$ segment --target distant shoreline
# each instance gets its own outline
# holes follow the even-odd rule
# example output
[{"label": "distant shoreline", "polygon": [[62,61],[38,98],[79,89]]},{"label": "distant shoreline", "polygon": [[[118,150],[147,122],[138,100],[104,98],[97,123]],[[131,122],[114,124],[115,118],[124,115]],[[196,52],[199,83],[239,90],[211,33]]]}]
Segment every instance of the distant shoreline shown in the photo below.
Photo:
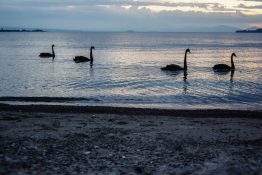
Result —
[{"label": "distant shoreline", "polygon": [[252,30],[237,30],[236,33],[262,33],[262,28],[258,28],[260,29]]},{"label": "distant shoreline", "polygon": [[11,30],[5,29],[2,28],[0,31],[1,32],[47,32],[45,31],[40,29],[30,30],[23,29],[19,30],[20,29],[12,29],[14,30],[9,29]]}]

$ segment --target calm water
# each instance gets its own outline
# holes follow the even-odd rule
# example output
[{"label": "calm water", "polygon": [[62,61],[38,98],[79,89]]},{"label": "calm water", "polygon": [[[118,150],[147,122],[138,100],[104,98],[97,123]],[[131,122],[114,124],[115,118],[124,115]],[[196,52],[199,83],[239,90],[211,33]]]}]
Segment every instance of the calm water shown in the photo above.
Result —
[{"label": "calm water", "polygon": [[[127,106],[169,108],[218,108],[239,109],[262,110],[262,34],[206,33],[80,33],[0,33],[0,97],[10,96],[25,97],[68,97],[62,104],[73,104]],[[168,73],[161,71],[160,67],[173,63],[183,66],[184,50],[189,47],[192,53],[188,55],[188,75],[185,81],[183,72],[175,74]],[[213,72],[212,66],[219,63],[230,64],[230,56],[233,51],[238,55],[235,59],[236,70],[231,78],[231,74],[221,75]],[[72,60],[76,55],[85,55],[89,57],[89,48],[91,44],[95,46],[93,67],[88,63],[75,64]],[[56,57],[54,61],[37,57],[40,52],[51,52],[51,44],[55,44]]]}]

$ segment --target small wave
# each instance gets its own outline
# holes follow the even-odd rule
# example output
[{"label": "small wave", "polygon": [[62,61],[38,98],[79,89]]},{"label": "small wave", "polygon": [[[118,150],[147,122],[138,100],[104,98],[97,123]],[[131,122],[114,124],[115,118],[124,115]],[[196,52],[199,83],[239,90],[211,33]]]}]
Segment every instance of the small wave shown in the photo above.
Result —
[{"label": "small wave", "polygon": [[0,97],[0,101],[18,102],[91,102],[91,101],[95,102],[99,102],[101,100],[94,98],[81,98],[65,97]]}]

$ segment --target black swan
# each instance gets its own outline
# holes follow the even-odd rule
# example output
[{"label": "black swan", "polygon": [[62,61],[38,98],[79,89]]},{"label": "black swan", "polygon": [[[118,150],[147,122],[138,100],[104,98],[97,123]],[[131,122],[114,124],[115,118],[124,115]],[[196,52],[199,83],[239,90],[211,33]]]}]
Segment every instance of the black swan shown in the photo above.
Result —
[{"label": "black swan", "polygon": [[89,60],[91,64],[93,61],[93,57],[92,50],[96,48],[93,46],[91,46],[90,51],[90,58],[88,58],[84,56],[75,56],[75,58],[73,60],[77,63],[84,62],[88,62]]},{"label": "black swan", "polygon": [[55,45],[52,45],[52,53],[40,53],[39,57],[46,58],[53,57],[54,59],[55,55],[54,49]]},{"label": "black swan", "polygon": [[216,71],[224,72],[228,71],[235,70],[235,66],[233,60],[234,55],[236,57],[237,57],[235,53],[232,53],[231,58],[231,67],[225,64],[218,64],[213,67],[213,70]]},{"label": "black swan", "polygon": [[187,53],[190,53],[190,49],[186,49],[185,53],[184,62],[184,67],[183,68],[177,65],[173,64],[167,65],[166,67],[162,67],[161,70],[173,71],[186,70],[187,70],[187,60],[186,62],[187,58]]}]

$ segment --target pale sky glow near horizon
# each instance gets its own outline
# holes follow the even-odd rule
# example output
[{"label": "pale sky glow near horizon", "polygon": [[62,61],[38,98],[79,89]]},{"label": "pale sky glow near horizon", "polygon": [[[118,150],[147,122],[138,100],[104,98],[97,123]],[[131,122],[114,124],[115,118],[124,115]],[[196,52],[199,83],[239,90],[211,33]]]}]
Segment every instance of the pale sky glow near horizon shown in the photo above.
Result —
[{"label": "pale sky glow near horizon", "polygon": [[226,26],[236,28],[247,28],[255,26],[262,27],[262,0],[222,0],[218,1],[210,0],[147,0],[0,0],[0,20],[2,27],[28,27],[62,29],[77,30],[100,31],[123,31],[127,30],[146,31],[195,31],[220,26]]}]

